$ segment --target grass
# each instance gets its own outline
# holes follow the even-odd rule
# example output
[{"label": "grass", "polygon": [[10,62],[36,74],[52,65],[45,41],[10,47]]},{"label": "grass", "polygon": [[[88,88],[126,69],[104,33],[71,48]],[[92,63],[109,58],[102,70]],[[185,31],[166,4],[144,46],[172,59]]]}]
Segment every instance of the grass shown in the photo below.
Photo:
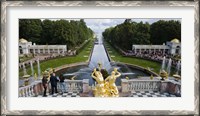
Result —
[{"label": "grass", "polygon": [[[64,65],[73,63],[82,62],[86,62],[88,60],[90,54],[91,53],[86,51],[91,51],[93,45],[93,41],[90,40],[89,43],[86,44],[78,54],[79,55],[74,56],[70,56],[54,59],[53,59],[46,61],[40,63],[41,72],[42,72],[48,68],[54,68]],[[34,72],[38,74],[37,64],[35,64],[34,67]],[[23,69],[20,69],[19,72],[19,76],[22,76],[23,74]],[[30,74],[31,74],[31,68],[26,67],[27,69],[27,73]],[[84,57],[84,56],[88,56],[88,57]]]},{"label": "grass", "polygon": [[132,64],[144,67],[145,68],[147,68],[148,67],[153,69],[153,72],[158,73],[159,73],[161,66],[161,64],[157,62],[143,59],[130,57],[122,56],[119,52],[118,54],[117,50],[112,47],[109,43],[105,42],[105,47],[106,47],[108,52],[110,56],[114,56],[115,57],[111,57],[111,59],[117,62],[120,62]]}]

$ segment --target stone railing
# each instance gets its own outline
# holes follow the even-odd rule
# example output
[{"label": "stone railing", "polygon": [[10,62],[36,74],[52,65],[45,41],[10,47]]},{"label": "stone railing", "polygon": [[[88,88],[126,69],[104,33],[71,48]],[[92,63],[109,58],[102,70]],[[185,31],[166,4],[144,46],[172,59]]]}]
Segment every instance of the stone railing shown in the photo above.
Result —
[{"label": "stone railing", "polygon": [[160,85],[161,81],[159,80],[129,80],[123,79],[121,80],[122,82],[122,92],[138,91],[152,91],[150,90],[155,91],[159,91],[160,87]]},{"label": "stone railing", "polygon": [[[82,92],[83,90],[83,80],[65,80],[66,90],[66,91],[71,92]],[[57,86],[58,92],[62,91],[61,90],[59,82],[58,81]]]},{"label": "stone railing", "polygon": [[41,81],[36,81],[31,84],[27,86],[21,87],[19,88],[19,92],[18,96],[21,97],[31,97],[36,96],[40,94],[42,94],[43,90],[42,84]]},{"label": "stone railing", "polygon": [[[44,94],[43,93],[43,89],[44,91],[41,80],[38,80],[27,86],[21,87],[18,89],[19,95],[17,96],[22,97],[32,97],[40,95]],[[76,92],[85,93],[89,92],[89,79],[84,79],[82,80],[65,80],[66,88],[67,91],[70,92]],[[60,85],[58,81],[57,86],[58,92],[62,91],[60,89]],[[47,93],[50,92],[51,88],[51,87],[50,83],[49,86],[47,88]]]},{"label": "stone railing", "polygon": [[137,79],[139,80],[134,79],[130,80],[125,79],[121,79],[122,83],[121,81],[121,87],[122,93],[127,93],[133,91],[159,91],[160,93],[164,93],[166,92],[170,94],[173,94],[177,96],[181,96],[181,82],[179,82],[172,80],[167,79],[164,81],[159,80],[162,78],[158,77],[154,77],[157,79],[151,80],[143,80]]}]

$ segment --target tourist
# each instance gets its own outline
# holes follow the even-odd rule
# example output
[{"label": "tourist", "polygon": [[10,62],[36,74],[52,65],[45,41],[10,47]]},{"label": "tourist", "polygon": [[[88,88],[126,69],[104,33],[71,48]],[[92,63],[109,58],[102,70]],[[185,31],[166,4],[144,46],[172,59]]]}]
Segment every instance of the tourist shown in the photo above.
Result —
[{"label": "tourist", "polygon": [[55,93],[59,93],[57,91],[57,82],[59,81],[55,75],[55,73],[52,73],[50,78],[51,86],[51,92],[52,96],[54,93],[54,89],[55,89]]},{"label": "tourist", "polygon": [[46,90],[48,85],[48,81],[47,76],[43,76],[42,80],[42,84],[44,89],[43,97],[47,97],[46,92]]},{"label": "tourist", "polygon": [[64,81],[65,79],[62,73],[59,77],[60,83],[60,88],[62,93],[61,93],[62,95],[65,91],[66,93],[66,86]]}]

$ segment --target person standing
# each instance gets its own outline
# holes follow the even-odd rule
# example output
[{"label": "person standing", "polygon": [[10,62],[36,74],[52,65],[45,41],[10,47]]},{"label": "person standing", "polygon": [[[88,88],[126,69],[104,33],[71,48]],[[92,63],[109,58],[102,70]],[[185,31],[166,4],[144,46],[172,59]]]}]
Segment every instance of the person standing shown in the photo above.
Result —
[{"label": "person standing", "polygon": [[60,87],[62,94],[65,92],[66,92],[66,86],[64,81],[65,79],[62,73],[59,77],[60,83]]},{"label": "person standing", "polygon": [[43,97],[47,97],[46,92],[46,90],[48,85],[48,81],[47,76],[43,76],[42,80],[42,84],[44,89]]},{"label": "person standing", "polygon": [[57,91],[57,84],[58,80],[56,76],[55,77],[55,73],[52,73],[50,78],[51,86],[51,93],[53,96],[54,92],[55,89],[55,93],[59,93]]}]

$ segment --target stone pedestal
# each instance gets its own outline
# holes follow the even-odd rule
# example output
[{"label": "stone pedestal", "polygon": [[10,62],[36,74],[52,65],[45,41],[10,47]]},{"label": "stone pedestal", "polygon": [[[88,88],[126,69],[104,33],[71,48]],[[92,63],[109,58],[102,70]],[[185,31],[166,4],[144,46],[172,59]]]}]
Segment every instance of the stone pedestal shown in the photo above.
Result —
[{"label": "stone pedestal", "polygon": [[160,89],[160,93],[168,92],[168,81],[161,81]]},{"label": "stone pedestal", "polygon": [[179,96],[181,93],[181,84],[179,82],[171,81],[168,86],[170,87],[168,87],[168,91],[170,94],[174,94]]},{"label": "stone pedestal", "polygon": [[83,93],[89,93],[90,89],[89,84],[89,79],[83,79]]},{"label": "stone pedestal", "polygon": [[129,92],[128,87],[128,80],[126,79],[121,79],[121,80],[122,93],[128,93]]},{"label": "stone pedestal", "polygon": [[171,80],[167,80],[165,81],[161,81],[160,92],[162,93],[166,92],[170,94],[175,94],[173,95],[181,96],[181,84],[178,82],[176,82]]}]

